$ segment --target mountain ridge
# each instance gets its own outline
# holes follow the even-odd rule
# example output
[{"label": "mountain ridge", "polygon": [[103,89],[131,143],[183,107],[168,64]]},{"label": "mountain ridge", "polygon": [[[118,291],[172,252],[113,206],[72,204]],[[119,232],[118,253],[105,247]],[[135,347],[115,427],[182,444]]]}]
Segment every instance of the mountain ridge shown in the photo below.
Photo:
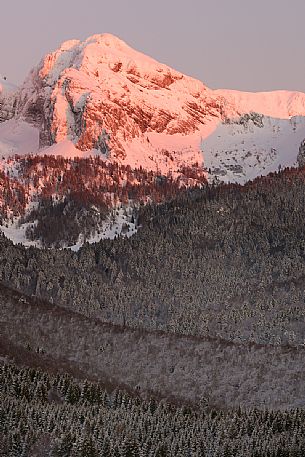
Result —
[{"label": "mountain ridge", "polygon": [[[185,75],[133,49],[117,37],[109,34],[91,36],[84,41],[74,40],[65,41],[57,50],[46,55],[30,73],[18,91],[0,96],[0,215],[4,232],[17,242],[36,243],[35,234],[45,232],[46,221],[61,219],[62,239],[54,241],[56,246],[81,246],[81,240],[99,241],[100,237],[110,233],[114,236],[129,228],[134,232],[135,227],[122,217],[118,205],[126,206],[124,211],[129,214],[131,208],[150,201],[162,202],[187,187],[204,185],[208,182],[236,182],[243,184],[248,180],[288,167],[302,166],[304,158],[305,116],[305,93],[282,91],[252,93],[221,89],[213,90],[200,81]],[[115,222],[110,212],[117,207],[119,216]],[[58,215],[61,207],[66,219]],[[26,242],[25,233],[30,237]]]},{"label": "mountain ridge", "polygon": [[[91,36],[84,41],[74,40],[66,41],[55,51],[44,57],[38,66],[34,68],[21,89],[18,114],[40,128],[40,146],[47,146],[67,140],[71,140],[79,151],[97,151],[123,163],[166,172],[169,168],[176,169],[182,164],[205,164],[204,150],[201,146],[200,139],[205,139],[226,119],[235,119],[246,113],[254,111],[266,116],[283,119],[305,115],[305,94],[300,92],[282,91],[251,93],[220,89],[212,91],[200,81],[183,74],[133,49],[117,37],[109,34]],[[176,153],[172,164],[160,153],[163,148]]]}]

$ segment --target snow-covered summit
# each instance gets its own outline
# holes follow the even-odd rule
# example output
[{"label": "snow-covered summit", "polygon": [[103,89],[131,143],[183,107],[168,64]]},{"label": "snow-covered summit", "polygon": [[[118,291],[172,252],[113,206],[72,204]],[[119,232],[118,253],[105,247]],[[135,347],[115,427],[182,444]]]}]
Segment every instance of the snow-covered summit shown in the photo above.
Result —
[{"label": "snow-covered summit", "polygon": [[[20,93],[19,114],[41,129],[41,147],[67,140],[72,141],[80,151],[97,150],[113,159],[123,161],[133,166],[140,165],[152,169],[165,169],[164,160],[158,151],[173,147],[172,138],[177,145],[177,135],[188,135],[198,131],[208,118],[220,117],[218,107],[219,103],[203,83],[180,73],[131,48],[121,40],[109,34],[94,35],[84,41],[72,40],[64,43],[55,51],[47,55],[31,73],[25,82]],[[184,146],[183,160],[177,158],[173,164],[175,168],[182,162],[203,162],[198,143],[196,148]]]},{"label": "snow-covered summit", "polygon": [[[273,147],[273,140],[269,138],[278,128],[294,132],[291,121],[294,116],[305,117],[305,93],[284,91],[253,93],[225,90],[211,90],[201,82],[183,74],[133,49],[120,39],[110,34],[92,35],[84,41],[76,40],[65,41],[57,50],[45,56],[37,67],[33,69],[20,90],[18,104],[17,115],[40,130],[40,148],[50,147],[55,143],[64,143],[50,151],[61,151],[68,143],[74,157],[78,150],[80,156],[87,155],[93,152],[101,154],[111,160],[164,173],[178,170],[182,166],[195,164],[207,166],[219,162],[211,159],[222,155],[232,146],[232,137],[237,129],[235,149],[244,153],[243,141],[248,138],[253,120],[249,118],[241,134],[238,119],[254,112],[269,118],[255,133],[255,138],[260,138],[253,146],[257,159],[258,167],[249,176],[266,172],[277,166],[270,158],[268,168],[259,166],[260,157],[266,150],[257,144]],[[293,142],[290,159],[297,156],[296,144],[303,131],[300,127],[297,141]],[[234,172],[232,179],[245,180],[248,175],[246,171],[242,176]],[[225,136],[214,146],[214,138],[218,140],[218,132]],[[281,153],[281,163],[285,157],[284,149]],[[232,127],[220,128],[224,123]],[[302,125],[302,121],[298,121],[298,127]]]},{"label": "snow-covered summit", "polygon": [[[159,82],[163,74],[167,75],[171,74],[173,78],[182,79],[184,75],[132,48],[119,38],[107,33],[106,34],[94,35],[82,42],[78,40],[70,40],[63,43],[56,51],[49,54],[44,58],[40,65],[39,74],[41,78],[47,78],[52,81],[60,75],[64,69],[70,67],[87,73],[87,76],[94,76],[96,80],[103,81],[108,70],[125,76],[129,74],[143,78],[155,83]],[[194,86],[204,86],[199,81],[193,80]]]},{"label": "snow-covered summit", "polygon": [[[93,185],[92,190],[100,197],[110,187],[108,199],[114,189],[141,188],[141,181],[128,171],[137,168],[146,175],[150,186],[160,182],[160,175],[169,175],[169,181],[187,185],[218,179],[228,182],[243,182],[278,169],[304,163],[305,113],[305,93],[282,91],[253,93],[228,90],[211,90],[204,83],[183,74],[133,49],[117,37],[109,34],[94,35],[83,41],[77,40],[66,41],[56,50],[45,56],[30,73],[18,92],[4,78],[0,79],[0,168],[4,173],[2,177],[4,184],[12,178],[10,185],[23,188],[25,197],[21,202],[17,199],[9,201],[10,192],[2,192],[4,206],[10,215],[19,210],[15,204],[28,205],[25,210],[30,211],[32,202],[38,202],[44,188],[49,185],[50,195],[56,194],[61,178],[52,179],[44,165],[56,162],[62,172],[63,162],[48,156],[64,156],[68,169],[75,157],[101,156],[98,160],[92,158],[92,164],[97,162],[107,166],[107,170],[98,167],[90,177]],[[20,178],[25,161],[18,156],[29,154],[47,156],[33,161],[41,161],[33,171],[33,181],[29,187],[29,177]],[[82,179],[77,170],[68,176],[68,184],[63,180],[64,191],[70,192],[70,184],[77,188]],[[112,176],[116,168],[118,172],[118,181],[112,182]],[[134,193],[127,191],[124,200]],[[122,176],[121,169],[128,170]],[[155,173],[145,173],[150,169]]]}]

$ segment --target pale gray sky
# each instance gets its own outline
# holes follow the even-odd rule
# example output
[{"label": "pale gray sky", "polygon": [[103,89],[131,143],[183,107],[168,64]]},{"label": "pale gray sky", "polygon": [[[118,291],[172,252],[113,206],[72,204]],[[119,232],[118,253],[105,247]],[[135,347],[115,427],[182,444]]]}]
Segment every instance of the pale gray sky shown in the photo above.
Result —
[{"label": "pale gray sky", "polygon": [[133,47],[183,72],[199,79],[209,86],[215,88],[230,88],[253,91],[260,90],[287,89],[305,91],[305,0],[155,0],[151,1],[139,0],[0,0],[1,25],[0,30],[0,74],[6,75],[10,81],[20,83],[25,77],[32,66],[36,65],[44,54],[57,48],[62,41],[73,38],[84,39],[93,34],[107,32],[117,35]]}]

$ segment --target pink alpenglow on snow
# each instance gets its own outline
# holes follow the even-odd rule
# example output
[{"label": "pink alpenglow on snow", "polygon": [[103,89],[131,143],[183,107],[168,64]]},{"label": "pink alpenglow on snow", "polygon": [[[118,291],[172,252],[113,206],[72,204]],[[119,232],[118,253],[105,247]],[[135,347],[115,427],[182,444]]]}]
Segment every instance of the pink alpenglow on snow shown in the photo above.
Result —
[{"label": "pink alpenglow on snow", "polygon": [[[292,139],[292,150],[286,151],[288,164],[296,160],[305,112],[305,93],[283,91],[251,93],[228,90],[211,90],[201,82],[183,74],[133,49],[120,39],[110,34],[92,35],[84,41],[72,40],[65,42],[55,51],[44,57],[38,66],[33,69],[18,93],[18,107],[17,118],[26,121],[39,130],[39,147],[42,153],[55,154],[66,156],[100,154],[109,160],[157,171],[163,174],[170,172],[175,173],[183,166],[204,166],[222,179],[242,181],[247,179],[251,167],[251,176],[275,170],[281,160],[285,165],[284,147],[288,145],[283,136],[275,136],[276,131],[298,132]],[[263,116],[259,127],[252,118],[241,124],[237,121],[241,116],[253,112]],[[255,151],[256,163],[249,162],[247,152],[251,153]],[[243,142],[249,137],[249,150],[244,151]],[[240,168],[235,166],[239,159],[243,161]],[[230,147],[231,159],[226,156]],[[276,153],[269,154],[270,150],[276,149]],[[223,137],[219,142],[219,132]]]}]

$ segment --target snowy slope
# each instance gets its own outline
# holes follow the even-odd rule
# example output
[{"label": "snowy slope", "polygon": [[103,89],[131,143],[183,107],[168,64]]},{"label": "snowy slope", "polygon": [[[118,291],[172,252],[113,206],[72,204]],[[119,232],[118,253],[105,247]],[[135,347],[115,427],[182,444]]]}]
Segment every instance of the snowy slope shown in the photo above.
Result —
[{"label": "snowy slope", "polygon": [[66,139],[58,143],[53,144],[52,146],[40,149],[39,153],[44,155],[48,155],[61,156],[65,158],[73,158],[81,156],[85,157],[86,155],[81,151],[75,147],[74,143],[70,140]]},{"label": "snowy slope", "polygon": [[[104,222],[94,236],[86,239],[81,235],[78,241],[75,245],[67,247],[73,251],[78,251],[83,245],[86,242],[90,244],[98,242],[103,239],[113,239],[119,236],[130,237],[136,233],[137,229],[135,225],[131,220],[131,216],[133,212],[132,208],[127,206],[123,206],[118,208],[114,208],[111,212],[109,216]],[[42,249],[42,245],[39,240],[31,241],[26,236],[26,230],[31,223],[26,223],[20,224],[20,218],[16,218],[10,221],[6,221],[3,225],[0,225],[0,229],[5,235],[9,239],[15,244],[19,244],[20,243],[27,247],[34,246]],[[32,204],[30,205],[32,208],[36,205]]]},{"label": "snowy slope", "polygon": [[263,126],[257,126],[251,120],[244,124],[238,124],[234,122],[219,125],[212,135],[202,140],[202,149],[205,160],[205,165],[211,172],[211,178],[216,177],[220,180],[227,182],[236,182],[243,183],[260,175],[265,175],[273,171],[289,166],[298,166],[297,159],[300,145],[305,136],[305,117],[300,116],[289,119],[280,119],[266,116],[262,118]]},{"label": "snowy slope", "polygon": [[39,131],[38,129],[23,121],[12,119],[7,121],[0,124],[0,159],[7,158],[16,154],[20,155],[33,153],[37,153],[39,148]]}]

